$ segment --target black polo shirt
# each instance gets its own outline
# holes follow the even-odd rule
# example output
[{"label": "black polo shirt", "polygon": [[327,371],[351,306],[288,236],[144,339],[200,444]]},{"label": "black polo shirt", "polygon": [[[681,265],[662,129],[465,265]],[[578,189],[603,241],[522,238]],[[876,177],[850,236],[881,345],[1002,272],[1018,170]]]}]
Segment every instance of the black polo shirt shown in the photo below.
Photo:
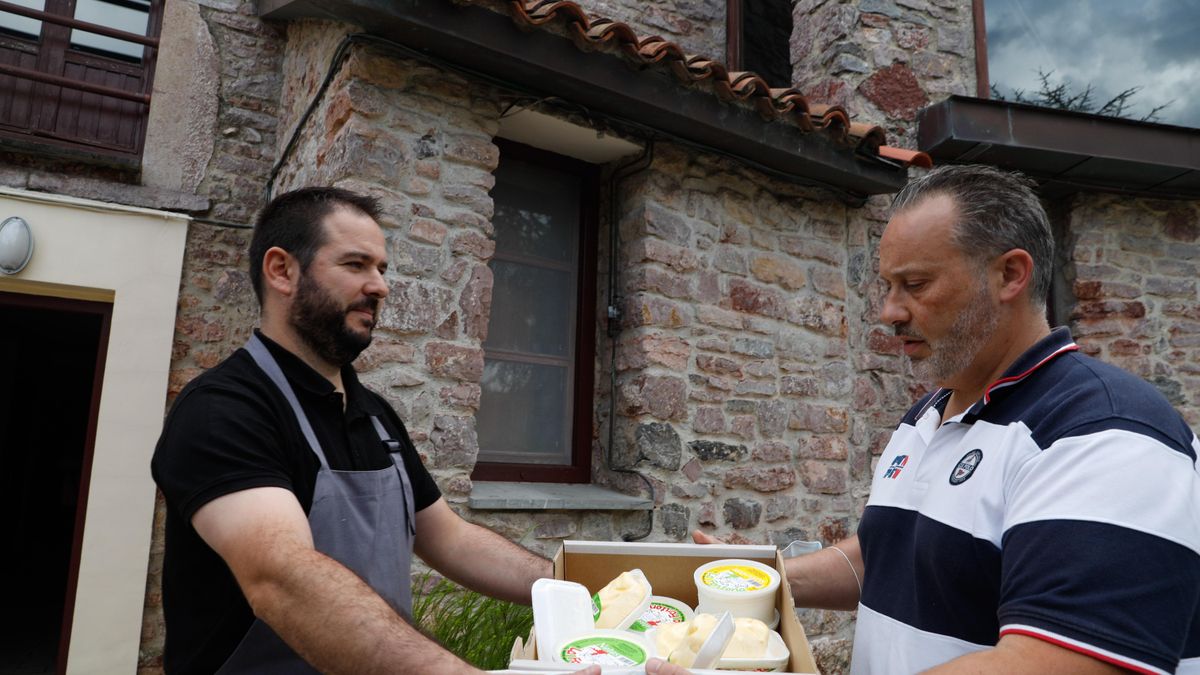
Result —
[{"label": "black polo shirt", "polygon": [[[307,514],[311,504],[319,460],[311,450],[286,399],[243,348],[195,379],[180,393],[168,417],[152,461],[152,475],[165,496],[167,510],[163,580],[163,603],[166,626],[164,667],[171,675],[213,673],[232,652],[254,619],[253,613],[224,562],[191,527],[191,519],[199,508],[217,497],[255,487],[281,487],[292,491]],[[419,511],[436,501],[441,493],[421,462],[400,418],[380,396],[364,388],[349,365],[341,372],[347,399],[326,379],[293,354],[258,333],[291,384],[331,465],[334,470],[374,470],[389,467],[392,462],[369,417],[375,415],[399,443],[414,494],[414,508]]]}]

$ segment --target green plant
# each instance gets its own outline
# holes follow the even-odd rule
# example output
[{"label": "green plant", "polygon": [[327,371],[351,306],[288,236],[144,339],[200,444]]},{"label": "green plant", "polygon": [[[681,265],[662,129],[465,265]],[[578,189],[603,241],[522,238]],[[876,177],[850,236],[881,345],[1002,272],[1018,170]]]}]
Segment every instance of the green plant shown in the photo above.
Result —
[{"label": "green plant", "polygon": [[507,668],[514,639],[519,636],[524,639],[528,636],[533,621],[531,608],[487,597],[461,587],[451,581],[427,572],[414,579],[413,617],[417,626],[436,640],[448,650],[475,666],[485,670]]},{"label": "green plant", "polygon": [[[1025,90],[1015,89],[1011,93],[1013,102],[1113,117],[1131,118],[1128,110],[1134,97],[1143,87],[1137,86],[1127,88],[1101,104],[1093,100],[1094,88],[1090,83],[1082,89],[1075,89],[1069,80],[1058,84],[1052,84],[1053,71],[1046,72],[1038,68],[1038,75],[1040,85],[1039,90],[1031,95],[1027,95]],[[1160,112],[1174,102],[1173,100],[1153,108],[1137,120],[1147,122],[1158,122]],[[994,100],[1009,101],[995,84],[990,84],[991,96]]]}]

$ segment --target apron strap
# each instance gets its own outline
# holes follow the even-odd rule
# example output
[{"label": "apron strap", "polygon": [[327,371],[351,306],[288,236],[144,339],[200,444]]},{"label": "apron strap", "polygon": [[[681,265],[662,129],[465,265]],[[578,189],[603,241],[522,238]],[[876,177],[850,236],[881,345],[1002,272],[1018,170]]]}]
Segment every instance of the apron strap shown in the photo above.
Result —
[{"label": "apron strap", "polygon": [[283,373],[275,359],[256,334],[252,334],[245,347],[255,362],[278,388],[290,405],[301,428],[302,432],[310,447],[319,460],[322,469],[329,470],[328,462],[307,416],[300,405],[293,389]]},{"label": "apron strap", "polygon": [[381,440],[388,448],[401,479],[404,493],[406,510],[406,518],[410,535],[415,535],[415,512],[413,492],[404,462],[403,457],[400,453],[401,443],[397,440],[393,439],[390,434],[382,424],[378,416],[372,415],[370,418],[375,429]]}]

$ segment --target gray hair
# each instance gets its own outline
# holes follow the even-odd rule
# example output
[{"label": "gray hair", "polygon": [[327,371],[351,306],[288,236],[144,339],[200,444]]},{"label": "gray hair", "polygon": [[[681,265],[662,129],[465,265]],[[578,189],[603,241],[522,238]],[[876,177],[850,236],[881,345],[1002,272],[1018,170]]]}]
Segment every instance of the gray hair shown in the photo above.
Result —
[{"label": "gray hair", "polygon": [[977,261],[989,260],[1012,249],[1022,249],[1030,254],[1034,265],[1030,294],[1031,299],[1038,307],[1044,305],[1051,286],[1054,251],[1053,234],[1045,211],[1034,190],[1035,182],[1018,173],[1002,171],[985,165],[946,165],[938,168],[908,183],[894,199],[890,211],[897,213],[913,206],[931,196],[946,195],[954,200],[960,217],[955,227],[954,244],[967,255]]}]

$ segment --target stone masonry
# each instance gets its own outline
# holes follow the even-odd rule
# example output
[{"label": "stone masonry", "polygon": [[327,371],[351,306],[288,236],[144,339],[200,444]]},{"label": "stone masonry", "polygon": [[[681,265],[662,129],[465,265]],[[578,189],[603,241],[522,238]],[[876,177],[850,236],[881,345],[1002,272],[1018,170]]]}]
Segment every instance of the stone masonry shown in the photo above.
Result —
[{"label": "stone masonry", "polygon": [[1196,430],[1200,424],[1200,206],[1194,202],[1166,202],[1095,195],[1076,199],[1071,210],[1068,272],[1075,300],[1071,323],[1076,339],[1086,352],[1136,374],[1156,386]]},{"label": "stone masonry", "polygon": [[915,148],[916,111],[953,94],[975,94],[975,78],[972,3],[968,0],[799,0],[794,4],[791,49],[795,85],[812,101],[846,106],[853,120],[884,125],[891,145]]}]

